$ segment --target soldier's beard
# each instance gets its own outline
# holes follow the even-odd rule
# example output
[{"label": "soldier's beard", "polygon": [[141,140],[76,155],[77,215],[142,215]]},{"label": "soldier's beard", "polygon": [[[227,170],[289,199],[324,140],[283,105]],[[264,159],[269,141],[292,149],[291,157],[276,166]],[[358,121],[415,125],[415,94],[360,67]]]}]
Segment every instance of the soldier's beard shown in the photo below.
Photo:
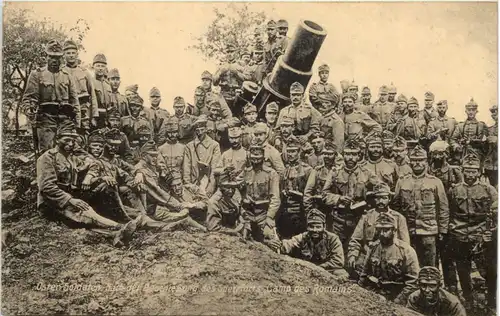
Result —
[{"label": "soldier's beard", "polygon": [[379,239],[381,244],[387,246],[393,244],[394,240],[394,233],[392,232],[387,234],[382,234],[382,232],[379,236]]},{"label": "soldier's beard", "polygon": [[240,149],[242,145],[241,146],[241,142],[233,142],[235,143],[231,143],[231,148],[234,150]]},{"label": "soldier's beard", "polygon": [[443,158],[437,159],[433,159],[432,162],[433,166],[438,168],[443,166],[443,165],[445,161],[444,156]]}]

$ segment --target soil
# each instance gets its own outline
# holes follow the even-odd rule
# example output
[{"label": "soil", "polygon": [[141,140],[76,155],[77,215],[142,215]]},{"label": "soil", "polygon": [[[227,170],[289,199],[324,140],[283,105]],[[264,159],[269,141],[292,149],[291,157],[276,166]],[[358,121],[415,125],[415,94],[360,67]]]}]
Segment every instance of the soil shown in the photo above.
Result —
[{"label": "soil", "polygon": [[[2,253],[2,315],[27,314],[91,314],[206,315],[375,315],[379,316],[418,315],[354,284],[338,284],[332,275],[312,264],[274,253],[262,244],[241,241],[235,237],[182,230],[162,233],[137,232],[129,246],[123,249],[113,248],[109,240],[83,229],[72,229],[40,217],[35,208],[36,190],[34,161],[24,163],[15,158],[18,154],[29,155],[29,145],[4,139],[2,190],[16,189],[16,197],[2,204],[2,236],[7,238]],[[14,174],[5,176],[6,170]]]}]

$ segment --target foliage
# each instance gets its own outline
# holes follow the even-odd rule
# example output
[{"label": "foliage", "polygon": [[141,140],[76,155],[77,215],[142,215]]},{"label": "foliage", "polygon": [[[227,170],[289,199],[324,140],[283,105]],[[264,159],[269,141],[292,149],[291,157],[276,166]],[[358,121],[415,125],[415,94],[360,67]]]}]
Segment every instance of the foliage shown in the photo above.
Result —
[{"label": "foliage", "polygon": [[201,53],[205,59],[215,60],[221,62],[224,58],[224,50],[228,43],[235,45],[238,51],[250,48],[254,43],[254,32],[255,28],[259,28],[261,34],[263,31],[263,24],[266,19],[266,12],[254,12],[249,9],[249,5],[245,3],[230,3],[222,10],[214,9],[215,18],[208,27],[208,30],[201,36],[195,38],[196,44],[188,47]]}]

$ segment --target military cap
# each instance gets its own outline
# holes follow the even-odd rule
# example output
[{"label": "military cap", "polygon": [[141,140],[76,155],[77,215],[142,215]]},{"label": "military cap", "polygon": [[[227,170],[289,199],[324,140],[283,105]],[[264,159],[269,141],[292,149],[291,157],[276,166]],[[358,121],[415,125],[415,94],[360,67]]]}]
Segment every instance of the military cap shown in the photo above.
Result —
[{"label": "military cap", "polygon": [[434,100],[434,94],[431,92],[429,91],[425,93],[424,96],[425,100]]},{"label": "military cap", "polygon": [[448,106],[447,101],[448,100],[441,100],[435,105],[441,105]]},{"label": "military cap", "polygon": [[478,108],[478,104],[475,102],[473,98],[471,98],[471,99],[465,106],[466,109],[476,109]]},{"label": "military cap", "polygon": [[134,94],[127,97],[129,104],[133,104],[143,106],[143,104],[144,100],[137,94]]},{"label": "military cap", "polygon": [[75,139],[78,135],[78,132],[77,134],[76,130],[72,124],[65,126],[61,126],[57,131],[58,138],[59,137],[65,136],[68,137],[75,137]]},{"label": "military cap", "polygon": [[174,99],[173,107],[183,107],[185,106],[185,102],[184,98],[180,96],[176,96]]},{"label": "military cap", "polygon": [[176,180],[182,180],[182,175],[179,171],[175,170],[173,170],[168,174],[167,179],[167,183],[171,184]]},{"label": "military cap", "polygon": [[279,107],[277,103],[276,102],[272,102],[268,104],[267,104],[266,108],[266,112],[271,113],[278,113],[279,111]]},{"label": "military cap", "polygon": [[250,103],[247,103],[244,107],[243,112],[244,110],[244,114],[247,114],[257,112],[257,110],[256,106]]},{"label": "military cap", "polygon": [[373,195],[376,196],[385,196],[392,195],[395,193],[393,192],[392,192],[389,186],[384,182],[378,182],[374,185],[373,190]]},{"label": "military cap", "polygon": [[276,22],[273,20],[271,20],[267,22],[267,29],[272,29],[276,28]]},{"label": "military cap", "polygon": [[114,68],[109,71],[108,76],[110,78],[120,78],[120,76],[119,72],[117,68]]},{"label": "military cap", "polygon": [[288,27],[288,22],[286,20],[282,19],[281,19],[279,20],[278,20],[276,24],[277,24],[277,27]]},{"label": "military cap", "polygon": [[341,101],[342,99],[342,101],[347,98],[351,98],[352,100],[356,100],[356,95],[354,93],[348,92],[343,94],[342,95]]},{"label": "military cap", "polygon": [[319,210],[314,208],[309,211],[306,216],[307,223],[324,223],[326,222],[326,218],[325,214],[320,211]]},{"label": "military cap", "polygon": [[313,132],[313,134],[312,132],[308,138],[310,142],[311,140],[312,142],[312,140],[320,138],[320,139],[324,139],[324,133],[322,132]]},{"label": "military cap", "polygon": [[492,105],[494,106],[491,106],[489,110],[491,111],[489,112],[496,113],[498,110],[498,106],[496,105]]},{"label": "military cap", "polygon": [[329,72],[330,70],[329,66],[327,64],[323,64],[318,67],[318,71],[319,73],[324,72]]},{"label": "military cap", "polygon": [[427,154],[425,150],[418,144],[413,148],[414,149],[410,151],[409,156],[410,159],[425,159],[427,158]]},{"label": "military cap", "polygon": [[63,56],[63,49],[60,43],[56,40],[50,40],[46,46],[45,52],[50,56]]},{"label": "military cap", "polygon": [[201,77],[202,80],[205,79],[213,80],[213,75],[208,71],[206,70],[202,72]]},{"label": "military cap", "polygon": [[380,213],[375,223],[376,228],[395,228],[396,224],[396,222],[395,218],[391,215],[385,212],[381,212],[383,213]]},{"label": "military cap", "polygon": [[343,151],[347,152],[359,152],[361,148],[360,147],[360,143],[354,139],[350,138],[348,138],[345,142],[344,146]]},{"label": "military cap", "polygon": [[226,52],[232,52],[236,51],[236,48],[234,44],[232,43],[228,43],[226,46]]},{"label": "military cap", "polygon": [[93,60],[93,65],[97,63],[100,63],[108,65],[107,64],[107,60],[104,54],[100,53],[96,55],[95,56]]},{"label": "military cap", "polygon": [[168,118],[167,119],[165,123],[166,131],[169,132],[174,132],[179,130],[179,121],[177,117],[173,116],[172,116]]},{"label": "military cap", "polygon": [[364,94],[371,94],[371,92],[369,88],[370,87],[365,86],[364,88],[363,86],[361,93]]},{"label": "military cap", "polygon": [[101,130],[95,130],[90,134],[88,138],[88,142],[89,144],[94,143],[99,143],[103,144],[105,143],[105,139],[103,134]]},{"label": "military cap", "polygon": [[388,89],[388,93],[391,94],[396,94],[397,92],[397,88],[393,85],[392,81],[391,84]]},{"label": "military cap", "polygon": [[204,96],[208,93],[202,88],[204,87],[198,86],[195,89],[195,95],[198,96]]},{"label": "military cap", "polygon": [[426,282],[435,282],[440,283],[441,281],[441,273],[439,269],[433,266],[425,266],[421,268],[419,272],[418,277],[419,282],[423,281]]},{"label": "military cap", "polygon": [[409,105],[414,104],[418,105],[419,104],[417,99],[416,98],[412,96],[408,101],[407,104]]},{"label": "military cap", "polygon": [[408,103],[408,100],[406,96],[402,94],[401,94],[397,97],[396,101],[399,103],[400,102]]},{"label": "military cap", "polygon": [[365,142],[367,145],[372,144],[382,144],[382,135],[378,132],[372,132],[374,133],[371,133],[365,138]]},{"label": "military cap", "polygon": [[79,50],[78,49],[78,47],[76,43],[72,40],[66,40],[63,45],[64,51],[71,49]]},{"label": "military cap", "polygon": [[395,136],[394,135],[393,133],[388,130],[383,130],[381,135],[382,139],[384,142],[388,140],[394,141]]},{"label": "military cap", "polygon": [[208,121],[207,116],[203,114],[199,116],[198,117],[194,123],[195,126],[206,126],[206,125]]},{"label": "military cap", "polygon": [[228,128],[235,127],[241,127],[242,125],[241,121],[236,117],[231,117],[228,121]]},{"label": "military cap", "polygon": [[151,97],[155,96],[160,97],[161,95],[160,91],[157,87],[153,87],[153,89],[152,87],[149,93],[150,98]]},{"label": "military cap", "polygon": [[470,153],[466,155],[463,159],[462,167],[465,169],[466,168],[475,169],[479,169],[480,167],[480,160],[476,153],[474,152],[470,152]]},{"label": "military cap", "polygon": [[294,149],[295,150],[299,150],[302,146],[301,142],[296,138],[292,136],[286,145],[286,150]]},{"label": "military cap", "polygon": [[219,99],[216,97],[210,92],[207,95],[206,103],[208,108],[221,109],[222,109],[222,106]]},{"label": "military cap", "polygon": [[130,85],[125,88],[125,91],[130,91],[137,94],[138,92],[138,84],[132,84],[134,85]]},{"label": "military cap", "polygon": [[242,130],[240,126],[231,126],[233,127],[228,127],[228,136],[233,138],[240,137],[242,134]]},{"label": "military cap", "polygon": [[429,153],[438,152],[445,152],[447,151],[449,146],[447,142],[446,141],[438,140],[437,140],[430,145],[429,149]]},{"label": "military cap", "polygon": [[137,130],[137,134],[142,135],[151,135],[152,133],[152,128],[147,125],[140,125]]},{"label": "military cap", "polygon": [[357,88],[359,88],[357,84],[356,84],[354,80],[350,83],[350,84],[348,88],[348,89],[353,88],[359,89]]},{"label": "military cap", "polygon": [[253,52],[256,53],[260,53],[264,52],[264,48],[263,43],[259,42],[257,42],[254,46]]},{"label": "military cap", "polygon": [[396,136],[394,142],[394,143],[393,149],[400,149],[405,150],[407,148],[407,144],[405,139],[404,138],[400,136]]},{"label": "military cap", "polygon": [[256,139],[253,139],[249,147],[249,151],[251,156],[253,155],[254,156],[259,155],[257,156],[264,155],[265,150],[263,144],[259,143]]},{"label": "military cap", "polygon": [[260,133],[264,133],[267,134],[268,130],[268,128],[266,124],[262,122],[259,122],[255,124],[254,129],[254,134]]},{"label": "military cap", "polygon": [[151,140],[147,142],[141,147],[141,153],[143,154],[148,153],[146,154],[157,155],[158,153],[158,148],[156,144],[153,140]]},{"label": "military cap", "polygon": [[291,117],[285,116],[281,119],[280,126],[292,126],[294,125],[294,121]]},{"label": "military cap", "polygon": [[294,82],[290,87],[290,93],[304,93],[304,89],[303,85],[298,82]]},{"label": "military cap", "polygon": [[231,181],[231,180],[228,174],[224,173],[220,175],[219,180],[219,187],[224,188],[235,188],[239,186],[239,183],[235,181]]},{"label": "military cap", "polygon": [[250,49],[249,48],[245,48],[241,51],[240,56],[250,55],[252,54]]},{"label": "military cap", "polygon": [[388,94],[388,90],[387,86],[384,85],[380,87],[379,90],[379,94]]},{"label": "military cap", "polygon": [[113,118],[121,118],[121,116],[117,108],[115,107],[110,107],[112,108],[108,108],[107,112],[106,110],[106,115],[108,119]]},{"label": "military cap", "polygon": [[325,143],[323,147],[322,153],[335,153],[337,152],[337,148],[336,146],[331,140],[327,139],[326,141],[325,139]]},{"label": "military cap", "polygon": [[105,138],[107,143],[110,144],[116,145],[120,145],[122,141],[120,131],[117,129],[109,129],[104,135]]}]

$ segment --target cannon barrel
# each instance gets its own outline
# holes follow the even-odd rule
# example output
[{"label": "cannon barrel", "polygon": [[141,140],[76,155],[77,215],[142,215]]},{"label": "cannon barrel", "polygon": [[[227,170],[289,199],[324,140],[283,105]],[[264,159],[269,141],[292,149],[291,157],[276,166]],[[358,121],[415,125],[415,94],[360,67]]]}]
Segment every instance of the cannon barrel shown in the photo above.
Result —
[{"label": "cannon barrel", "polygon": [[324,40],[327,34],[326,30],[316,23],[308,20],[301,20],[283,55],[279,57],[272,71],[263,81],[263,85],[251,103],[257,106],[259,113],[259,117],[263,116],[265,105],[274,101],[279,104],[280,109],[287,105],[290,100],[289,90],[292,83],[299,82],[306,88],[312,75],[312,67]]}]

